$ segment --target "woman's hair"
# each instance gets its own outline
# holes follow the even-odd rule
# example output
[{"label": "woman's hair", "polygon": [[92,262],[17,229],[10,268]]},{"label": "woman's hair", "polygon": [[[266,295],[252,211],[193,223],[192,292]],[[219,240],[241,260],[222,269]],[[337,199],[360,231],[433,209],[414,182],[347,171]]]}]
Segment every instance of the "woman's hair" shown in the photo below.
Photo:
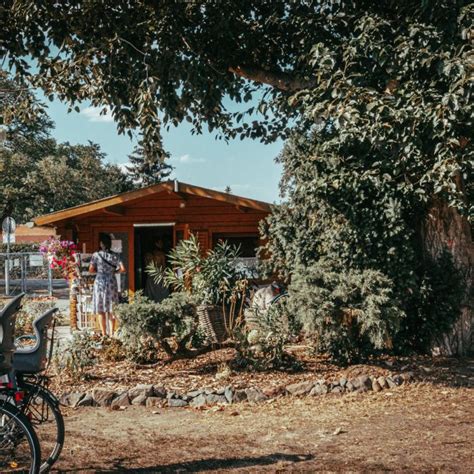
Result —
[{"label": "woman's hair", "polygon": [[106,250],[110,250],[112,245],[112,240],[110,235],[104,233],[100,235],[99,242],[102,243]]}]

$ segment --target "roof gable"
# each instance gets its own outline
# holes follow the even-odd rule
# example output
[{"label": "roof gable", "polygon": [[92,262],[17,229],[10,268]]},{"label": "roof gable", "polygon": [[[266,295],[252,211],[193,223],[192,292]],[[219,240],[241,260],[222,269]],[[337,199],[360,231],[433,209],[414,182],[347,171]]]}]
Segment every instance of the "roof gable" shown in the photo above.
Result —
[{"label": "roof gable", "polygon": [[265,202],[213,190],[176,181],[169,181],[162,183],[119,194],[98,200],[41,216],[34,219],[35,225],[49,225],[75,217],[87,214],[113,206],[120,206],[133,201],[143,199],[149,196],[165,191],[202,197],[257,210],[264,212],[270,212],[271,208],[270,204]]}]

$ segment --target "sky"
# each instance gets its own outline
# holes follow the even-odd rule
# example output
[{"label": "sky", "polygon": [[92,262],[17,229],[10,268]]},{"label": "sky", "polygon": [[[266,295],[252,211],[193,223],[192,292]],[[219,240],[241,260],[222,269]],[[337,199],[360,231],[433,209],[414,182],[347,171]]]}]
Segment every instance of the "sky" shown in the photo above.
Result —
[{"label": "sky", "polygon": [[[169,163],[175,167],[171,177],[180,181],[222,191],[229,185],[233,194],[256,199],[272,203],[278,201],[278,185],[281,174],[281,166],[273,161],[284,145],[281,141],[268,145],[249,139],[241,141],[240,139],[232,140],[227,143],[223,140],[215,140],[215,134],[205,133],[201,135],[192,135],[190,125],[186,123],[172,129],[168,132],[164,131],[163,140],[166,150],[172,155]],[[47,102],[49,115],[55,123],[54,138],[59,141],[67,141],[72,144],[85,143],[89,140],[99,144],[107,156],[107,161],[124,166],[135,144],[127,136],[118,134],[111,115],[100,115],[100,110],[83,104],[80,113],[72,112],[68,114],[66,106],[59,101]]]}]

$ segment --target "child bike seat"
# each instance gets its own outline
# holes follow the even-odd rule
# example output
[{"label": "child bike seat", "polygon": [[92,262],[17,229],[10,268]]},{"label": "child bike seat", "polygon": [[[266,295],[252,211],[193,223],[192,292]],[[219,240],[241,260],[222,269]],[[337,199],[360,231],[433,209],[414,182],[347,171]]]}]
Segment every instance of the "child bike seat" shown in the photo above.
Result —
[{"label": "child bike seat", "polygon": [[40,372],[45,369],[47,358],[47,334],[48,328],[55,314],[58,310],[56,307],[48,310],[36,319],[33,323],[34,332],[36,337],[35,344],[31,347],[17,349],[14,353],[13,358],[13,370],[20,373],[32,374],[35,373]]}]

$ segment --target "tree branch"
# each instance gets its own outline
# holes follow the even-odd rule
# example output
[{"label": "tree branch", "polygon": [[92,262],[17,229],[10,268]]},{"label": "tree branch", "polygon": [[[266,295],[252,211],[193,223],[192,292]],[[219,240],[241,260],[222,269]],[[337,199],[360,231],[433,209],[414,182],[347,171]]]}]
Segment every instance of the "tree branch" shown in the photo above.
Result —
[{"label": "tree branch", "polygon": [[269,85],[282,91],[295,92],[300,90],[314,87],[316,84],[316,80],[308,80],[280,71],[269,71],[251,66],[232,66],[227,69],[233,73],[243,78]]}]

